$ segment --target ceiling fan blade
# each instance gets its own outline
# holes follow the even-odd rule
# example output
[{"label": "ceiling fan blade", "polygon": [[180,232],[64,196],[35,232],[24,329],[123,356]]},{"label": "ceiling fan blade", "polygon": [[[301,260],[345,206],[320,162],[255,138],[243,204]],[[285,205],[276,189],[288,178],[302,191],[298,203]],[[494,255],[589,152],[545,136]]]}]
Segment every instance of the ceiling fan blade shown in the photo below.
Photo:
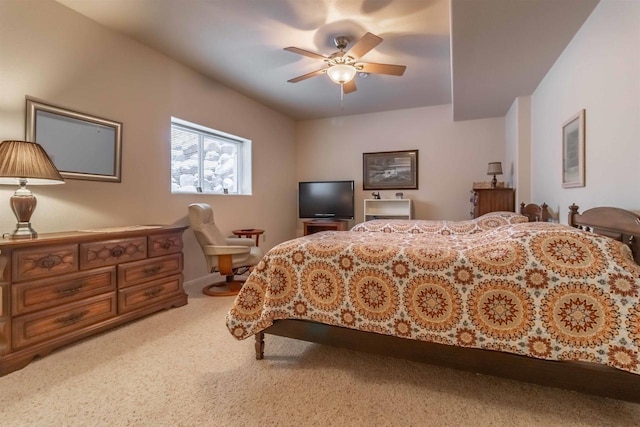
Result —
[{"label": "ceiling fan blade", "polygon": [[346,54],[353,57],[356,60],[363,56],[383,41],[383,39],[369,32],[368,32],[357,42],[352,46]]},{"label": "ceiling fan blade", "polygon": [[351,93],[356,91],[357,90],[355,80],[355,78],[348,82],[343,84],[343,90],[345,94]]},{"label": "ceiling fan blade", "polygon": [[361,63],[362,68],[362,72],[374,74],[384,74],[389,75],[402,76],[406,70],[406,66],[402,65],[385,64],[371,63]]},{"label": "ceiling fan blade", "polygon": [[291,79],[286,82],[292,83],[296,83],[303,80],[322,74],[326,72],[327,68],[322,68],[324,69],[317,70]]},{"label": "ceiling fan blade", "polygon": [[323,61],[330,58],[325,56],[309,51],[295,47],[285,47],[284,50],[295,53],[315,59],[321,60]]}]

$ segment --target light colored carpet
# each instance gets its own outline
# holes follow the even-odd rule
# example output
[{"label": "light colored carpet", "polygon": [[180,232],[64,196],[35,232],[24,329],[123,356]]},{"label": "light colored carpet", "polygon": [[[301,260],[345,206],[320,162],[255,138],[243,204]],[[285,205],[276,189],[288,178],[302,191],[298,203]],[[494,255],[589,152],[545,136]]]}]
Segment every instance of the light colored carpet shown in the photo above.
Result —
[{"label": "light colored carpet", "polygon": [[188,306],[159,313],[64,348],[0,379],[0,426],[391,426],[640,426],[640,405],[516,382],[276,337],[266,336],[266,360],[255,361],[253,339],[238,342],[225,330],[224,317],[233,297],[218,298],[201,295],[200,288],[188,289],[190,297]]}]

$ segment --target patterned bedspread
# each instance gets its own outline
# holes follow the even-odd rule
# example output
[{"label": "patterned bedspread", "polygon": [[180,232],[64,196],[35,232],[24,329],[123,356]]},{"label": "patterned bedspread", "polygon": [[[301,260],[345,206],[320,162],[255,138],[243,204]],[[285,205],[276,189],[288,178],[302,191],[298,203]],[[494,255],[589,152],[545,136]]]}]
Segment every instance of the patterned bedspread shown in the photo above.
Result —
[{"label": "patterned bedspread", "polygon": [[629,248],[616,241],[562,225],[538,222],[507,225],[472,234],[444,235],[430,234],[326,231],[284,242],[270,250],[249,277],[227,315],[227,326],[234,338],[244,339],[265,329],[277,319],[305,319],[323,323],[417,340],[502,351],[544,359],[589,361],[640,374],[640,269],[633,260]]},{"label": "patterned bedspread", "polygon": [[470,234],[488,230],[510,224],[528,222],[528,217],[512,212],[491,212],[471,220],[456,221],[436,220],[414,220],[380,219],[367,221],[354,226],[350,231],[370,231],[390,233],[392,232],[411,233],[420,233],[450,235],[457,234]]}]

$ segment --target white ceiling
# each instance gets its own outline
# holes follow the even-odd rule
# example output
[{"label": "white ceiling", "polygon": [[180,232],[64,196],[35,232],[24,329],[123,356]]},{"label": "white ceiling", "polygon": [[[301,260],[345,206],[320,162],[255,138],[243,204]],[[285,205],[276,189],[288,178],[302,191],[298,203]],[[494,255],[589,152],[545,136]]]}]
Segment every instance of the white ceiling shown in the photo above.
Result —
[{"label": "white ceiling", "polygon": [[[598,0],[70,0],[57,1],[106,26],[129,36],[260,102],[297,119],[311,119],[453,103],[455,120],[504,116],[516,96],[530,95],[599,1]],[[322,75],[296,83],[287,83],[288,79],[322,68],[322,62],[282,50],[291,45],[327,56],[336,51],[333,41],[334,36],[346,35],[354,42],[367,32],[371,32],[383,38],[383,42],[363,57],[361,61],[407,65],[404,76],[371,75],[356,78],[358,90],[345,96],[341,106],[339,86]]]}]

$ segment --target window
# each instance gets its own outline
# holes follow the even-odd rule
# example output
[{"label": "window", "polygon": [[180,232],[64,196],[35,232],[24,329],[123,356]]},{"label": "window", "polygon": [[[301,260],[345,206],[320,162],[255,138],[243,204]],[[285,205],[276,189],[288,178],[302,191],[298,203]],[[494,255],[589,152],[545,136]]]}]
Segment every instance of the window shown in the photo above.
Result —
[{"label": "window", "polygon": [[171,193],[245,194],[251,194],[251,141],[246,139],[211,129],[173,117],[171,121]]}]

